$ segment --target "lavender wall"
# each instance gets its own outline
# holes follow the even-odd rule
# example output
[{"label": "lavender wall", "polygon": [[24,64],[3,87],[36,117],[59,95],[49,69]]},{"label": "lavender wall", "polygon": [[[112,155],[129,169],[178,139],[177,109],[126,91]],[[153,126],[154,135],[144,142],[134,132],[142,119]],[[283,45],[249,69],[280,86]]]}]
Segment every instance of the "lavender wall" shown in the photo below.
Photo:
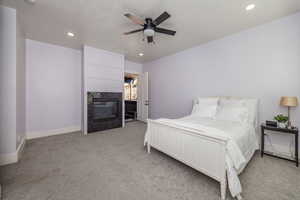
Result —
[{"label": "lavender wall", "polygon": [[81,129],[81,58],[82,54],[80,50],[72,49],[27,39],[26,42],[26,134],[27,138],[32,138],[41,137],[68,132],[77,131]]},{"label": "lavender wall", "polygon": [[[286,110],[278,105],[281,96],[300,96],[300,12],[293,15],[218,40],[162,58],[144,65],[144,71],[149,71],[150,118],[164,117],[175,118],[184,116],[190,113],[192,106],[192,100],[199,96],[231,96],[256,97],[260,99],[260,120],[272,119],[274,115],[281,112],[286,114]],[[296,109],[292,109],[292,117],[298,126],[300,125],[300,106]],[[278,142],[279,148],[284,148],[284,142]],[[284,140],[280,138],[276,140]]]}]

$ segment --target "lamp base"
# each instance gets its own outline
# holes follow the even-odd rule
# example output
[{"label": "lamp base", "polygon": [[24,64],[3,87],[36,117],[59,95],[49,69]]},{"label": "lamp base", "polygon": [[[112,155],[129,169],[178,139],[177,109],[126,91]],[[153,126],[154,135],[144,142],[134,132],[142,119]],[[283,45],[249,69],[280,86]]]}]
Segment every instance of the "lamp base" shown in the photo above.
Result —
[{"label": "lamp base", "polygon": [[288,106],[288,119],[287,128],[291,128],[290,114],[290,106]]},{"label": "lamp base", "polygon": [[290,128],[288,129],[292,128],[291,122],[289,121],[288,121],[287,126],[287,128]]}]

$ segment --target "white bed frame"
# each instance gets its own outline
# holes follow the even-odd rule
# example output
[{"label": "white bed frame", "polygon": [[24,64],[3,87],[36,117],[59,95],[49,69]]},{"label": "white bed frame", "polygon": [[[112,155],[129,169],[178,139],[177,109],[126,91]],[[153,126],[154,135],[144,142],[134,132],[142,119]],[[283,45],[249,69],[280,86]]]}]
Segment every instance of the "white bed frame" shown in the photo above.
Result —
[{"label": "white bed frame", "polygon": [[150,125],[149,128],[154,128],[157,130],[151,130],[150,141],[147,142],[147,150],[149,154],[152,147],[174,158],[220,182],[221,198],[222,200],[226,200],[226,190],[227,186],[226,171],[225,157],[226,149],[226,141],[217,139],[210,137],[199,135],[192,131],[188,130],[180,129],[162,124],[159,123],[154,120],[148,120],[148,123],[152,124],[155,126]]},{"label": "white bed frame", "polygon": [[[226,173],[226,140],[218,139],[204,135],[200,135],[193,131],[188,129],[181,128],[179,129],[168,125],[162,124],[154,120],[148,119],[148,125],[149,131],[151,135],[147,144],[147,150],[149,154],[152,147],[182,162],[191,167],[216,180],[220,183],[220,187],[221,199],[224,200],[226,199],[227,182]],[[241,199],[240,194],[236,198]],[[224,98],[233,98],[231,97],[221,97]],[[257,121],[257,115],[256,118]]]}]

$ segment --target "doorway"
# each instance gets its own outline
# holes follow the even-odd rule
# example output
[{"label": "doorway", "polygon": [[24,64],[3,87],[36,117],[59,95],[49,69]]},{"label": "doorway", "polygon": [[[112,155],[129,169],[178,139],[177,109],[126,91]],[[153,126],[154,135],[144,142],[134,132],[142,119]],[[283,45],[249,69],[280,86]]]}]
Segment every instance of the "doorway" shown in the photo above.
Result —
[{"label": "doorway", "polygon": [[124,82],[124,90],[125,110],[125,122],[135,121],[137,120],[138,106],[138,92],[141,92],[139,91],[138,90],[138,74],[125,73]]},{"label": "doorway", "polygon": [[136,74],[132,73],[125,73],[124,80],[124,104],[125,104],[124,108],[125,118],[125,122],[135,121],[138,120],[147,123],[148,117],[149,102],[148,95],[148,71],[143,73]]}]

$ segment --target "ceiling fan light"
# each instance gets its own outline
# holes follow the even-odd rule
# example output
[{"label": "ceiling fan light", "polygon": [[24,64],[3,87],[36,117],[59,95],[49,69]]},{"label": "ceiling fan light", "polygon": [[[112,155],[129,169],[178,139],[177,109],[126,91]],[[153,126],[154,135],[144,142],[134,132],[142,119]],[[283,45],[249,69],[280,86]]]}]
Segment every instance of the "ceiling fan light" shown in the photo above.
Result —
[{"label": "ceiling fan light", "polygon": [[24,0],[25,2],[31,4],[35,4],[36,2],[36,0]]},{"label": "ceiling fan light", "polygon": [[150,36],[154,36],[154,30],[152,29],[146,29],[145,28],[144,33],[147,37]]}]

